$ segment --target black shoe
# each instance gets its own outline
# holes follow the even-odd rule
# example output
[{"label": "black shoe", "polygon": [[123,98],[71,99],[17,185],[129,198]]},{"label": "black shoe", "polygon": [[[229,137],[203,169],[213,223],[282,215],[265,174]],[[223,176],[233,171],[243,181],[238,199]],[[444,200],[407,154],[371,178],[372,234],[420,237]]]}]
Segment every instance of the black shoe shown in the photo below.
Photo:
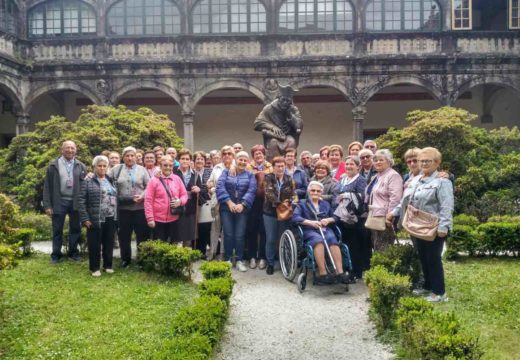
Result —
[{"label": "black shoe", "polygon": [[315,282],[319,285],[330,285],[335,283],[335,276],[330,274],[325,274],[327,275],[322,275],[316,276]]},{"label": "black shoe", "polygon": [[71,261],[78,262],[82,261],[82,258],[78,255],[72,255],[74,256],[69,256],[69,258]]},{"label": "black shoe", "polygon": [[58,264],[59,263],[59,259],[57,258],[51,258],[51,264],[54,265]]},{"label": "black shoe", "polygon": [[268,265],[266,269],[266,273],[269,275],[273,275],[274,271],[274,266],[272,265]]},{"label": "black shoe", "polygon": [[347,274],[349,273],[343,273],[337,275],[339,281],[343,284],[350,284],[355,283],[355,279],[352,277]]},{"label": "black shoe", "polygon": [[122,261],[121,263],[121,267],[124,268],[125,268],[129,267],[130,263],[129,261]]}]

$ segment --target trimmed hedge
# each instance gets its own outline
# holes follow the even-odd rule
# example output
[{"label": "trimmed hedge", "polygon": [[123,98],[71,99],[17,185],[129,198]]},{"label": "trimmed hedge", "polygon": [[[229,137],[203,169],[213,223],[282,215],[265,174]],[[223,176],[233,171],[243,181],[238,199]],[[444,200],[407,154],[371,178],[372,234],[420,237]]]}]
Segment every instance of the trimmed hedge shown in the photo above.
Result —
[{"label": "trimmed hedge", "polygon": [[400,299],[396,322],[400,340],[400,345],[397,353],[402,357],[408,359],[480,359],[483,354],[478,342],[478,339],[464,331],[454,313],[447,313],[434,311],[434,307],[423,298],[412,298],[407,297]]},{"label": "trimmed hedge", "polygon": [[223,277],[219,278],[206,279],[199,284],[199,292],[201,296],[216,296],[228,304],[233,290],[234,280],[230,277]]},{"label": "trimmed hedge", "polygon": [[180,247],[160,241],[145,241],[139,245],[138,262],[141,267],[146,271],[155,271],[167,275],[171,275],[179,277],[186,276],[191,279],[192,267],[193,262],[201,258],[203,254],[199,251],[184,247]]},{"label": "trimmed hedge", "polygon": [[496,222],[492,223],[488,222],[489,223],[481,224],[477,229],[482,243],[481,245],[482,251],[495,255],[507,253],[511,253],[516,256],[520,256],[520,223],[500,223]]},{"label": "trimmed hedge", "polygon": [[153,353],[152,359],[158,360],[160,359],[187,360],[201,360],[208,359],[211,353],[212,345],[207,337],[198,333],[194,333],[187,336],[170,338],[163,341],[159,350]]},{"label": "trimmed hedge", "polygon": [[375,322],[379,333],[383,332],[394,327],[395,319],[395,311],[400,298],[411,294],[411,285],[409,277],[397,274],[393,274],[383,266],[379,265],[372,268],[365,273],[366,283],[369,289],[370,299],[371,303],[370,310],[371,315]]},{"label": "trimmed hedge", "polygon": [[41,241],[52,241],[52,220],[48,215],[31,212],[25,212],[20,214],[19,219],[19,226],[23,228],[29,228],[34,230],[35,232],[33,240],[34,242]]},{"label": "trimmed hedge", "polygon": [[19,244],[9,245],[0,243],[0,270],[10,269],[14,268],[17,264],[17,260],[21,255],[19,248],[20,248]]},{"label": "trimmed hedge", "polygon": [[476,255],[479,250],[479,241],[477,233],[474,227],[467,225],[459,225],[455,224],[451,233],[447,240],[447,244],[446,259],[454,259],[459,256],[460,253],[466,253],[471,256]]},{"label": "trimmed hedge", "polygon": [[456,225],[466,225],[472,227],[477,227],[480,223],[479,219],[476,216],[464,214],[460,214],[453,217],[453,224]]},{"label": "trimmed hedge", "polygon": [[206,262],[201,265],[199,269],[203,275],[205,279],[209,279],[225,277],[231,277],[231,266],[228,262],[222,261],[212,261],[210,262]]},{"label": "trimmed hedge", "polygon": [[392,245],[383,251],[374,253],[371,258],[371,266],[376,266],[380,265],[384,267],[392,273],[407,276],[409,277],[414,287],[418,284],[421,278],[421,273],[420,262],[415,249],[412,245]]}]

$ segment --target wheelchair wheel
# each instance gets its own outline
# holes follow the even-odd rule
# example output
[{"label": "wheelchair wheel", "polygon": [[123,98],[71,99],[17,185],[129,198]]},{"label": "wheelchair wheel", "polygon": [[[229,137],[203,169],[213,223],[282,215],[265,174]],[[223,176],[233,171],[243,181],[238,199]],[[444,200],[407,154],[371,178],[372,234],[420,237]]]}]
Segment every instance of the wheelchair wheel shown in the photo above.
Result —
[{"label": "wheelchair wheel", "polygon": [[297,283],[298,289],[301,294],[305,289],[306,287],[306,274],[302,273],[298,276]]},{"label": "wheelchair wheel", "polygon": [[284,276],[287,280],[291,281],[295,278],[297,270],[298,253],[297,252],[297,245],[295,237],[291,230],[287,230],[283,232],[280,240],[279,249],[279,254],[281,269]]}]

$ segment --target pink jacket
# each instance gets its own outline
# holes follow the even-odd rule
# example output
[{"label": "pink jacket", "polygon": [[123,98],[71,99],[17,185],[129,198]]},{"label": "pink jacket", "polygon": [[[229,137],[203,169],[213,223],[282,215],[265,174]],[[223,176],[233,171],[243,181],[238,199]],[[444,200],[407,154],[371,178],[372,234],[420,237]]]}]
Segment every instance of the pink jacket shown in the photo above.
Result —
[{"label": "pink jacket", "polygon": [[[145,214],[148,223],[152,221],[164,223],[178,220],[179,216],[177,215],[174,216],[170,214],[169,205],[169,198],[163,185],[158,177],[154,176],[149,182],[146,189],[144,202]],[[170,190],[170,193],[173,198],[180,198],[182,205],[185,205],[188,199],[188,195],[182,180],[176,174],[172,174],[167,177],[161,176]]]},{"label": "pink jacket", "polygon": [[377,182],[374,186],[369,200],[369,204],[374,216],[384,216],[395,208],[400,203],[403,193],[403,181],[401,176],[396,171],[390,168],[372,178],[372,182],[377,180]]}]

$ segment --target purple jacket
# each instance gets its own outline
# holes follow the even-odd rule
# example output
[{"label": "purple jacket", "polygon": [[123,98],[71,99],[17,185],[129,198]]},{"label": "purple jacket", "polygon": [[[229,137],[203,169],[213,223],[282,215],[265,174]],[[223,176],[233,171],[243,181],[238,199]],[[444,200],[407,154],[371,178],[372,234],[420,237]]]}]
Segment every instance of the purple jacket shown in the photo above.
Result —
[{"label": "purple jacket", "polygon": [[401,176],[396,171],[390,168],[378,174],[372,178],[371,182],[378,181],[373,187],[371,195],[365,198],[369,205],[369,209],[372,210],[374,216],[385,216],[395,208],[400,203],[403,193],[403,181]]}]

